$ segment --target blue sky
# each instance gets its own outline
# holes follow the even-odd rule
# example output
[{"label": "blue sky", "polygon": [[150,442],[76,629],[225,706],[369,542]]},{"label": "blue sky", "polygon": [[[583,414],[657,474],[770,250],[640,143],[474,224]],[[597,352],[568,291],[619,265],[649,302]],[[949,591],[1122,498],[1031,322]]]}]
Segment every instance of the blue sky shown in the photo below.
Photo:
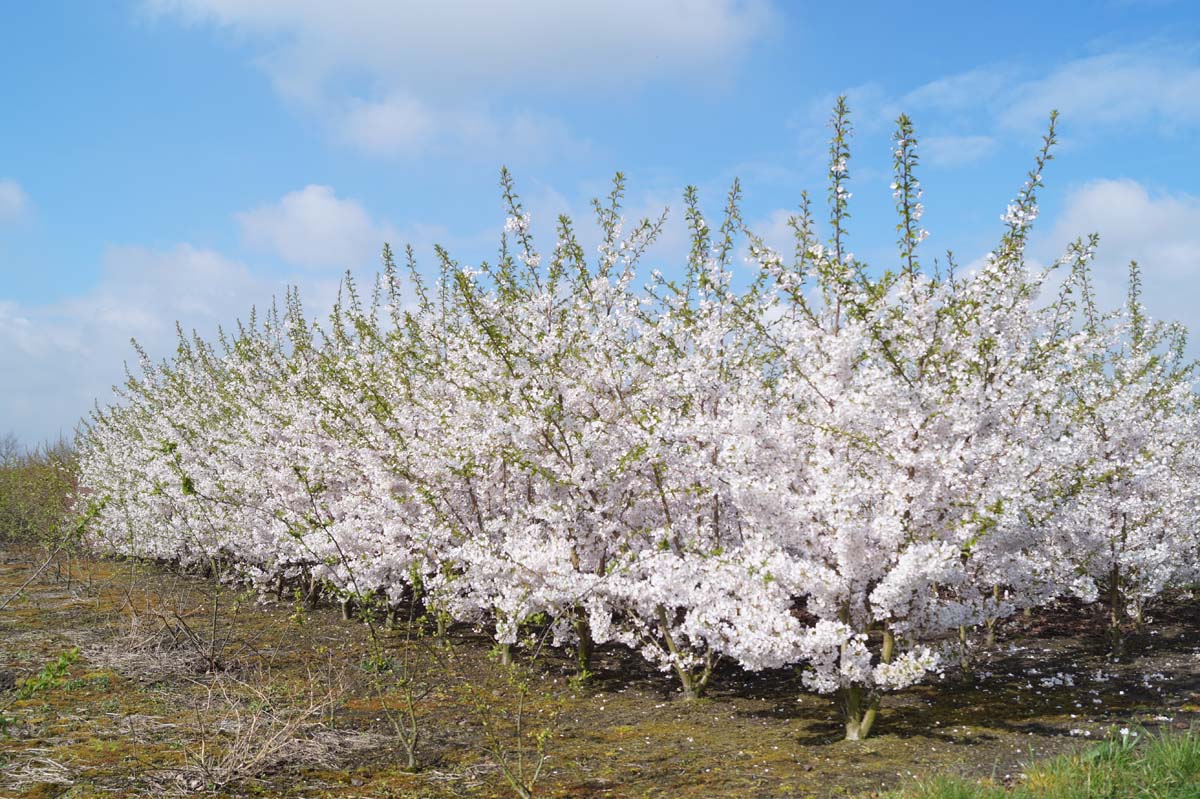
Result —
[{"label": "blue sky", "polygon": [[[604,3],[353,0],[147,0],[101,3],[47,1],[12,5],[0,32],[0,428],[32,443],[70,431],[96,398],[107,401],[135,337],[157,356],[171,352],[175,323],[211,332],[296,282],[315,311],[327,304],[344,269],[370,274],[382,242],[412,243],[426,264],[436,241],[467,263],[493,255],[504,220],[496,182],[501,163],[511,168],[544,241],[558,212],[581,217],[617,169],[627,174],[630,216],[679,209],[682,186],[696,184],[714,215],[733,176],[743,180],[746,219],[770,241],[786,246],[783,221],[804,188],[823,198],[826,122],[834,97],[848,94],[856,128],[851,173],[854,249],[873,263],[887,266],[895,236],[888,183],[890,123],[903,110],[915,120],[921,146],[930,254],[952,248],[963,264],[984,255],[1000,231],[999,215],[1024,178],[1051,107],[1061,110],[1061,146],[1051,167],[1033,257],[1048,262],[1077,234],[1101,232],[1101,291],[1116,298],[1127,260],[1141,260],[1152,313],[1200,327],[1200,10],[1191,2],[983,3],[787,3],[776,0],[610,0]],[[646,266],[671,270],[685,250],[678,213]]]}]

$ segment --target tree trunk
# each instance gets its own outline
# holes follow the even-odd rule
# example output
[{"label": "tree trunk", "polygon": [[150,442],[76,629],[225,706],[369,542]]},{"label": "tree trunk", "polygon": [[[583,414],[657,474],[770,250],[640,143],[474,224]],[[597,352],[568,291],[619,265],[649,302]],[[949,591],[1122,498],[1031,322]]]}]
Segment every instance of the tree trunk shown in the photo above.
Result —
[{"label": "tree trunk", "polygon": [[[998,620],[995,616],[987,619],[985,624],[986,628],[986,633],[985,642],[986,646],[991,647],[995,645],[996,636],[995,635],[995,630]],[[998,605],[1000,598],[1000,588],[997,584],[993,589],[992,593],[993,599]]]},{"label": "tree trunk", "polygon": [[1124,597],[1120,587],[1120,565],[1114,564],[1110,570],[1108,591],[1109,621],[1108,637],[1111,651],[1114,656],[1121,657],[1124,652],[1125,641],[1122,628],[1127,616]]},{"label": "tree trunk", "polygon": [[881,697],[877,694],[871,696],[862,686],[854,685],[842,690],[841,700],[845,725],[845,741],[859,741],[868,738],[876,722],[881,704]]},{"label": "tree trunk", "polygon": [[586,680],[592,676],[591,661],[594,649],[594,643],[590,631],[590,627],[582,608],[576,608],[574,626],[577,637],[576,655],[577,665],[577,679]]},{"label": "tree trunk", "polygon": [[880,703],[878,697],[867,699],[866,692],[862,686],[852,685],[842,690],[842,703],[845,725],[845,741],[858,741],[866,739],[869,735],[876,719]]},{"label": "tree trunk", "polygon": [[436,613],[436,637],[439,643],[444,646],[447,642],[447,637],[449,625],[449,615],[439,609]]},{"label": "tree trunk", "polygon": [[680,680],[683,700],[693,700],[702,697],[711,671],[712,665],[710,659],[706,653],[706,665],[702,673],[698,678],[691,669],[682,663],[683,657],[671,634],[666,608],[660,605],[658,609],[660,632],[667,649],[674,658],[673,667]]},{"label": "tree trunk", "polygon": [[310,576],[309,583],[305,598],[305,607],[309,610],[315,610],[318,604],[320,596],[320,581],[314,577]]}]

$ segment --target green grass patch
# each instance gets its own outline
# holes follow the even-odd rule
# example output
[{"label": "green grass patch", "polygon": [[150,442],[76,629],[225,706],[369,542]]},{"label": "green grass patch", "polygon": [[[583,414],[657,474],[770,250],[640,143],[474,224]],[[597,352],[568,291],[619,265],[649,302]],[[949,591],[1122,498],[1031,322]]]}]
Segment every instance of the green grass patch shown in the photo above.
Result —
[{"label": "green grass patch", "polygon": [[1200,732],[1152,735],[1137,731],[1124,730],[1077,754],[1058,757],[1033,764],[1019,783],[1008,788],[991,781],[982,782],[943,777],[932,779],[892,795],[891,799],[1200,799]]}]

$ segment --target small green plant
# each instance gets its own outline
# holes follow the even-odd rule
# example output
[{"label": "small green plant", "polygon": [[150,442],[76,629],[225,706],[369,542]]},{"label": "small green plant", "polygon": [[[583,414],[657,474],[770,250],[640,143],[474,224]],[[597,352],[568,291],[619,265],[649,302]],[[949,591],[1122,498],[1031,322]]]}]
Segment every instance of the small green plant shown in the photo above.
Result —
[{"label": "small green plant", "polygon": [[381,674],[391,673],[395,670],[397,665],[393,658],[387,656],[382,654],[374,654],[364,659],[361,664],[361,668],[368,673]]},{"label": "small green plant", "polygon": [[299,587],[294,589],[292,599],[292,613],[288,616],[288,621],[298,626],[303,626],[307,624],[308,620],[308,611],[304,594]]},{"label": "small green plant", "polygon": [[7,711],[15,702],[32,698],[40,693],[51,690],[63,684],[71,666],[79,659],[79,650],[78,647],[65,651],[54,661],[48,664],[36,675],[21,681],[17,685],[17,689],[9,700],[0,706],[0,737],[7,737],[10,729],[17,721],[14,717],[7,715]]},{"label": "small green plant", "polygon": [[79,648],[75,647],[63,653],[54,661],[48,664],[36,675],[22,681],[17,691],[16,698],[22,700],[29,699],[40,693],[51,690],[62,685],[72,665],[77,662],[80,652]]},{"label": "small green plant", "polygon": [[478,746],[497,766],[516,799],[532,799],[550,756],[549,751],[558,732],[561,719],[562,697],[554,680],[534,670],[546,638],[544,631],[541,640],[530,641],[528,662],[505,662],[496,648],[490,651],[486,660],[488,672],[482,679],[471,671],[473,665],[455,643],[448,639],[435,653],[443,673],[451,676],[450,687],[471,710],[479,725]]}]

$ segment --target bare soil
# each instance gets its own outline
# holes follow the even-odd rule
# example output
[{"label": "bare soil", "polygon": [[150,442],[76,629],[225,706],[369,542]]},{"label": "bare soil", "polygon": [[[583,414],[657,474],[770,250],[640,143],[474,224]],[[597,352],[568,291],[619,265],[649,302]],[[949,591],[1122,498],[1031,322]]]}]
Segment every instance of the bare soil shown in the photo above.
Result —
[{"label": "bare soil", "polygon": [[[1064,605],[1001,625],[995,647],[974,652],[976,665],[888,698],[875,734],[863,743],[841,743],[837,709],[829,698],[802,693],[793,671],[749,675],[729,666],[719,670],[708,698],[691,702],[678,700],[672,681],[618,647],[597,651],[595,679],[584,685],[573,683],[571,653],[516,651],[527,688],[516,689],[482,634],[464,627],[451,630],[454,667],[430,653],[434,642],[391,630],[383,633],[388,655],[400,659],[409,646],[420,684],[421,770],[408,773],[383,709],[402,707],[401,693],[382,692],[370,676],[379,665],[364,623],[342,620],[336,607],[307,610],[292,599],[265,601],[245,591],[146,564],[77,560],[67,568],[50,569],[0,614],[0,669],[27,680],[76,647],[79,655],[64,675],[21,699],[14,690],[0,692],[8,732],[0,740],[0,797],[233,796],[276,797],[512,797],[499,762],[514,766],[519,748],[531,766],[537,732],[544,732],[547,759],[534,794],[547,797],[869,797],[902,787],[912,779],[951,772],[1011,782],[1030,759],[1068,751],[1123,726],[1186,729],[1200,723],[1200,601],[1190,596],[1153,610],[1144,634],[1133,636],[1124,660],[1109,658],[1093,609]],[[36,553],[0,550],[0,598],[16,590],[35,567]]]}]

